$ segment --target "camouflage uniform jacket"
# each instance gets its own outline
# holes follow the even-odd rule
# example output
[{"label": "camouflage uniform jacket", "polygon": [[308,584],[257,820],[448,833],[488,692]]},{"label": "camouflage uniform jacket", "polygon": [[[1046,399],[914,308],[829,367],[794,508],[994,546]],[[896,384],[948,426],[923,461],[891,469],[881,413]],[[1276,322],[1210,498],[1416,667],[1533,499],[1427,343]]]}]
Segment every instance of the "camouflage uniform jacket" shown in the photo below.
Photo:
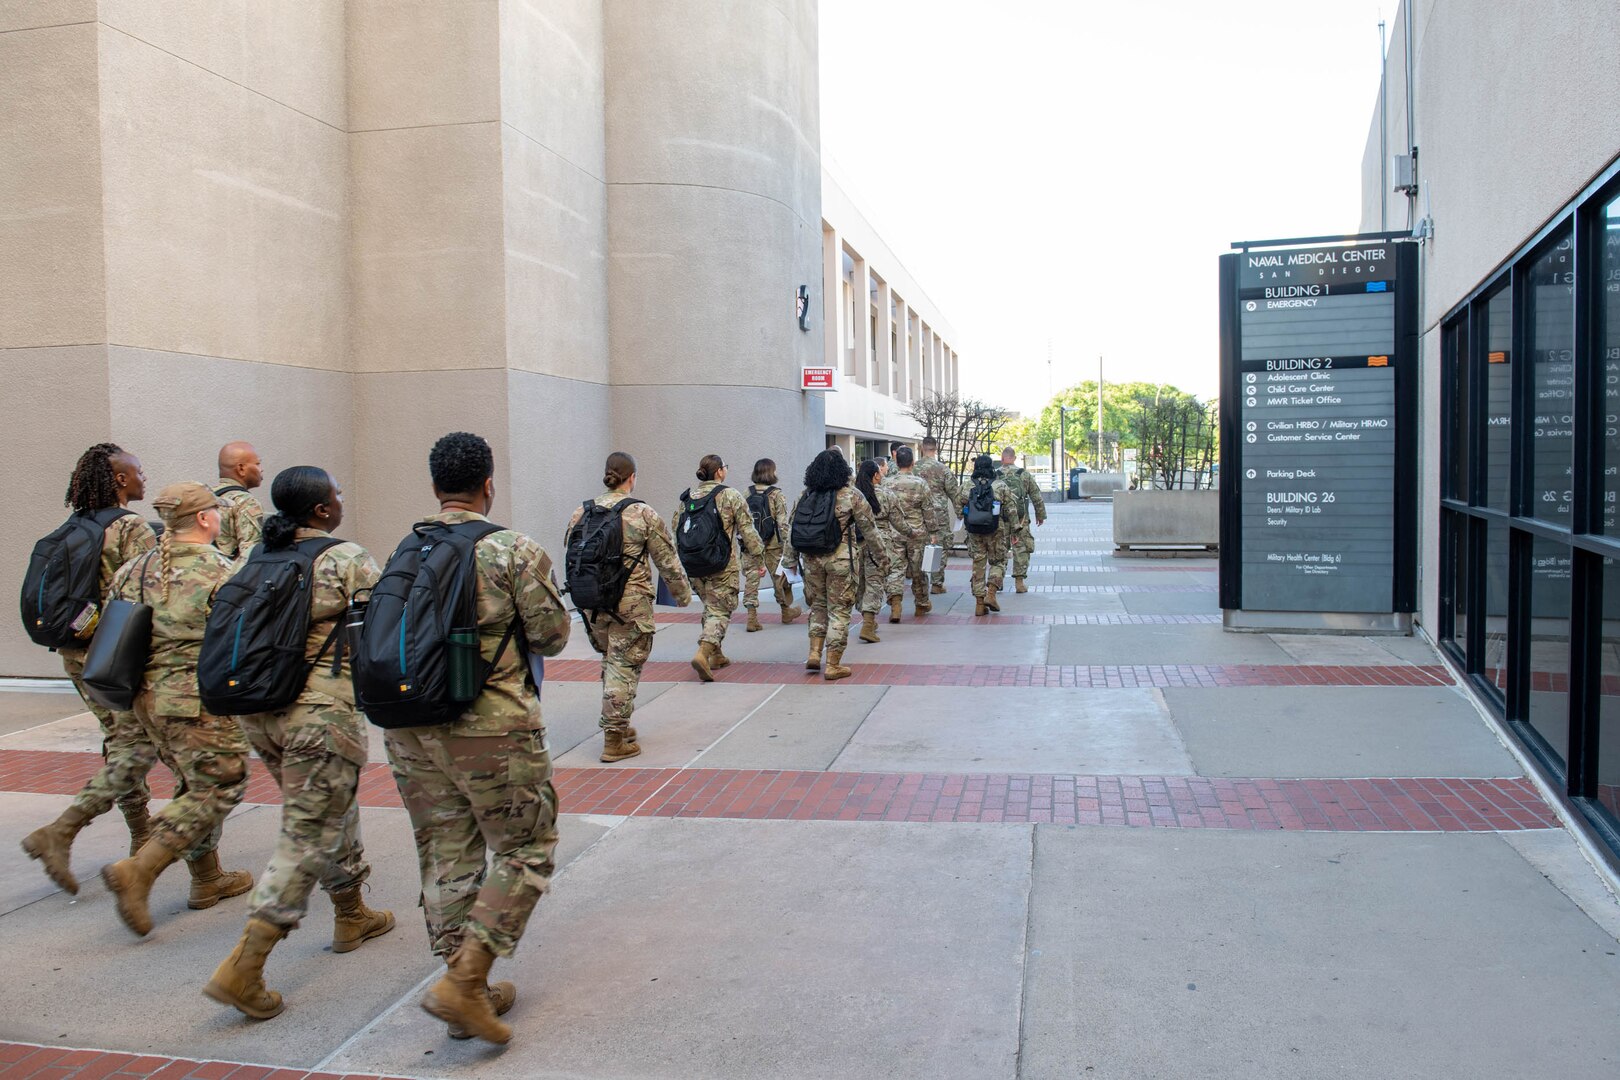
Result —
[{"label": "camouflage uniform jacket", "polygon": [[[760,556],[764,550],[764,545],[754,527],[752,516],[742,492],[726,486],[715,499],[715,505],[719,513],[723,529],[733,540],[730,561],[726,568],[713,576],[738,577],[739,565],[736,551],[738,543],[751,555]],[[723,486],[717,481],[707,481],[690,488],[687,497],[693,500],[701,499],[717,487]],[[685,506],[684,499],[672,517],[672,530],[677,536]]]},{"label": "camouflage uniform jacket", "polygon": [[936,457],[920,457],[914,466],[913,474],[923,479],[931,490],[937,520],[933,527],[942,532],[947,530],[951,522],[950,508],[960,505],[961,484],[954,472]]},{"label": "camouflage uniform jacket", "polygon": [[[842,525],[843,537],[838,547],[826,555],[803,557],[829,558],[833,556],[848,558],[853,566],[853,546],[857,541],[857,533],[861,537],[874,537],[878,531],[878,526],[866,499],[857,488],[847,484],[836,492],[834,513]],[[784,544],[783,562],[790,566],[797,564],[802,556],[791,546],[791,533]],[[876,560],[880,572],[887,574],[890,560],[884,545],[876,545]],[[794,514],[805,495],[801,493],[794,503]]]},{"label": "camouflage uniform jacket", "polygon": [[[993,479],[991,487],[995,498],[1001,503],[1001,514],[998,535],[1004,540],[1010,539],[1011,534],[1017,533],[1024,523],[1015,491],[999,474]],[[960,511],[966,504],[971,494],[973,486],[971,482],[961,486],[957,507]]]},{"label": "camouflage uniform jacket", "polygon": [[[226,505],[220,515],[222,527],[214,545],[232,559],[243,558],[252,547],[260,541],[262,533],[263,508],[251,494],[245,491],[230,491],[218,496]],[[239,487],[239,481],[221,476],[212,487],[216,494],[228,487]]]},{"label": "camouflage uniform jacket", "polygon": [[904,513],[899,498],[893,490],[885,485],[878,485],[874,489],[879,509],[873,513],[878,533],[887,543],[897,543],[900,538],[915,539],[919,534],[917,528]]},{"label": "camouflage uniform jacket", "polygon": [[[306,640],[305,661],[314,661],[334,629],[345,618],[347,609],[356,592],[375,587],[381,575],[378,564],[366,549],[351,541],[344,541],[325,550],[314,562],[309,634]],[[333,676],[333,663],[340,649],[335,642],[312,672],[297,703],[312,705],[330,705],[338,703],[354,707],[354,695],[347,655],[343,653],[337,676]],[[295,533],[295,541],[327,538],[328,533],[312,528],[299,528]]]},{"label": "camouflage uniform jacket", "polygon": [[114,576],[110,595],[132,602],[143,602],[152,608],[152,642],[143,688],[152,694],[151,710],[154,716],[191,718],[201,714],[196,667],[207,619],[217,588],[231,577],[235,568],[231,560],[212,546],[170,541],[167,578],[170,593],[165,601],[162,592],[164,577],[161,553],[150,553],[124,565]]},{"label": "camouflage uniform jacket", "polygon": [[[156,547],[157,538],[149,523],[137,514],[127,514],[116,519],[105,529],[98,578],[98,589],[103,607],[111,594],[112,582],[117,571],[126,563]],[[82,662],[88,647],[88,640],[83,647],[61,647],[58,652],[69,659]]]},{"label": "camouflage uniform jacket", "polygon": [[[479,540],[475,550],[477,589],[477,617],[482,657],[490,662],[514,617],[520,618],[530,652],[555,657],[567,644],[572,620],[555,583],[551,559],[535,540],[515,531],[504,529]],[[543,729],[539,697],[529,678],[528,658],[521,647],[522,637],[514,635],[481,693],[460,719],[447,727],[450,735],[496,735]],[[472,511],[447,511],[430,516],[427,521],[455,524],[488,520]]]},{"label": "camouflage uniform jacket", "polygon": [[1035,521],[1044,522],[1046,515],[1044,503],[1038,486],[1033,477],[1026,469],[1016,466],[1002,466],[997,470],[1000,478],[1005,480],[1019,504],[1021,524],[1030,521],[1030,510],[1033,503]]},{"label": "camouflage uniform jacket", "polygon": [[926,480],[912,473],[897,473],[893,483],[887,486],[896,507],[896,512],[910,528],[901,530],[901,534],[925,540],[933,516],[932,493]]},{"label": "camouflage uniform jacket", "polygon": [[[776,524],[776,532],[773,538],[766,544],[766,548],[781,547],[786,544],[791,521],[788,515],[789,506],[785,495],[779,487],[768,485],[767,507]],[[756,493],[762,490],[758,485],[749,484],[749,493]]]},{"label": "camouflage uniform jacket", "polygon": [[[633,566],[617,611],[620,617],[645,633],[655,633],[654,610],[656,595],[651,570],[655,566],[677,603],[691,598],[690,585],[675,550],[670,533],[662,519],[649,504],[638,503],[625,509],[621,517],[623,558]],[[611,507],[632,496],[611,490],[595,497],[593,501],[598,506]],[[573,530],[585,512],[582,507],[575,510],[569,521],[568,530]]]}]

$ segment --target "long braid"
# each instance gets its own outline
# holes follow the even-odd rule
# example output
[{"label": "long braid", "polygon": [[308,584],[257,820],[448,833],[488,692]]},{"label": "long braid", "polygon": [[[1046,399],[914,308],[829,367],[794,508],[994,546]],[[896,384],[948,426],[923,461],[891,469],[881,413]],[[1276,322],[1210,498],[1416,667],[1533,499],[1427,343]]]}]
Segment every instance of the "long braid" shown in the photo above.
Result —
[{"label": "long braid", "polygon": [[112,456],[124,452],[118,445],[107,442],[94,445],[83,453],[77,463],[69,483],[65,500],[66,505],[79,512],[92,512],[118,505],[119,501],[115,473],[111,460]]}]

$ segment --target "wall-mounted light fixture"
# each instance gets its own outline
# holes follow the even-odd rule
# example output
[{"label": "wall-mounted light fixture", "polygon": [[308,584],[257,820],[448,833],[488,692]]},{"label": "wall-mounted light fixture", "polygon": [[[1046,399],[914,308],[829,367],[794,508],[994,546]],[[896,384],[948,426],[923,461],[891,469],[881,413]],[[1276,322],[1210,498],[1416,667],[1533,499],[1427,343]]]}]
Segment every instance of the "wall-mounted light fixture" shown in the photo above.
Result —
[{"label": "wall-mounted light fixture", "polygon": [[810,328],[809,311],[809,290],[807,285],[800,284],[797,289],[796,300],[796,315],[800,329],[807,332]]}]

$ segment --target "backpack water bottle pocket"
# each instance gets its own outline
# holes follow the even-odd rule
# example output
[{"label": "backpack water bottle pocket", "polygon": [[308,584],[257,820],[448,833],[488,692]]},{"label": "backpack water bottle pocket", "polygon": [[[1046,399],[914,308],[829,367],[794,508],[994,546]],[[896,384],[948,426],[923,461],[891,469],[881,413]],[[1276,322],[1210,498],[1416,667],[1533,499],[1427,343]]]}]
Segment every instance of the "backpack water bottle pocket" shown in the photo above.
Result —
[{"label": "backpack water bottle pocket", "polygon": [[451,630],[446,639],[448,690],[451,700],[463,703],[471,702],[477,698],[484,684],[478,633],[477,628],[459,628]]}]

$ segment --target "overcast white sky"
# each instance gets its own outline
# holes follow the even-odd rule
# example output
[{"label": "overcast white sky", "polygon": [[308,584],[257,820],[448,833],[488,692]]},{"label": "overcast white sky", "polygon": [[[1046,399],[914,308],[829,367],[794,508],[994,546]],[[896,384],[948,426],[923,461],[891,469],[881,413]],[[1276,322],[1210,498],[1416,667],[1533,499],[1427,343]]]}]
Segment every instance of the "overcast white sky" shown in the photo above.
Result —
[{"label": "overcast white sky", "polygon": [[1359,217],[1361,160],[1378,97],[1378,19],[1394,20],[1395,0],[995,0],[820,0],[821,136],[825,163],[959,333],[964,390],[1006,407],[1032,413],[1048,398],[1048,339],[1056,388],[1094,377],[1101,353],[1108,381],[1159,380],[1211,397],[1217,385],[1216,259],[1235,240],[1355,232]]}]

